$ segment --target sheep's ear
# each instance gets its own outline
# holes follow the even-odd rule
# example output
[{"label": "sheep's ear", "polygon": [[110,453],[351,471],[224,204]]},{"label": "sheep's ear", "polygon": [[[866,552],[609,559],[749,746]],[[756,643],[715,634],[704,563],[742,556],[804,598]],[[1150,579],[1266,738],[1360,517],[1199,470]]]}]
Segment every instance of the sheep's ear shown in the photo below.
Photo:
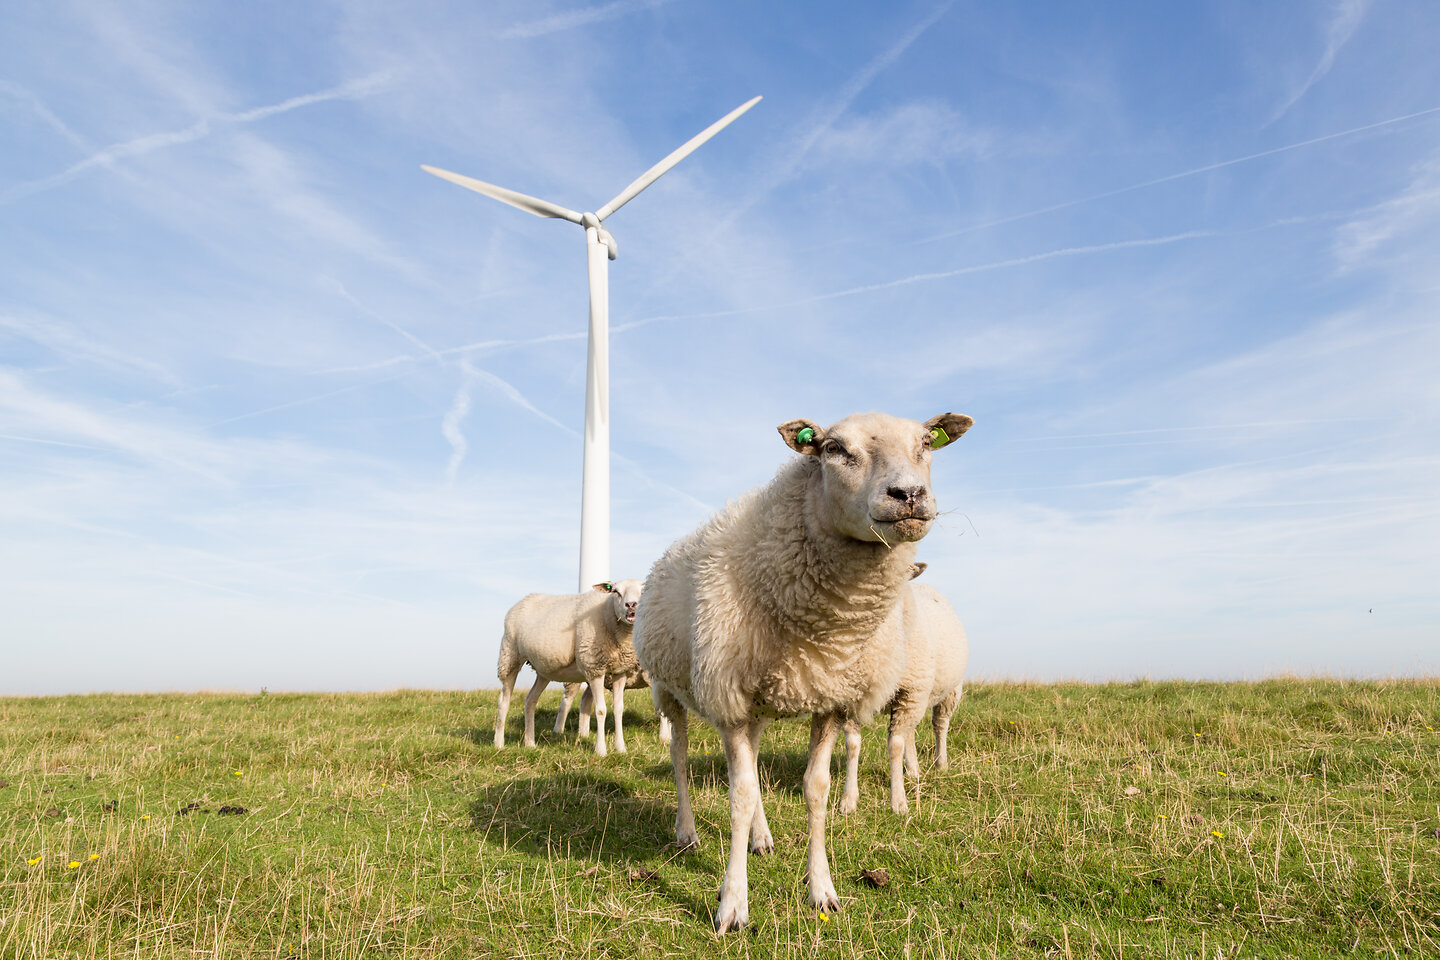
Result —
[{"label": "sheep's ear", "polygon": [[604,582],[593,585],[593,589],[600,592],[610,593],[614,591],[614,584],[611,582]]},{"label": "sheep's ear", "polygon": [[912,567],[912,571],[910,577],[911,580],[917,578],[928,568],[928,564],[924,562],[915,562]]},{"label": "sheep's ear", "polygon": [[797,452],[806,455],[818,455],[820,443],[824,436],[824,432],[818,425],[806,419],[796,419],[780,425],[777,429],[787,445]]},{"label": "sheep's ear", "polygon": [[969,416],[953,413],[945,413],[936,416],[925,422],[924,427],[930,437],[930,449],[937,450],[957,439],[967,431],[974,424],[974,420]]}]

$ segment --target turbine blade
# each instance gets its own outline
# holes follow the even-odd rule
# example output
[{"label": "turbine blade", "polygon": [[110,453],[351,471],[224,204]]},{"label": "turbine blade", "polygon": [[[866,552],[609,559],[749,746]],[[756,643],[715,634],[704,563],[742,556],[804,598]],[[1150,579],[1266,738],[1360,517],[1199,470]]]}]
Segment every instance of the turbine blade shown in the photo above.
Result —
[{"label": "turbine blade", "polygon": [[538,216],[562,219],[578,224],[582,223],[581,214],[559,205],[482,181],[423,164],[422,169],[431,174]]},{"label": "turbine blade", "polygon": [[733,110],[675,150],[625,188],[622,192],[596,212],[597,218],[602,221],[618,210],[661,176],[761,100],[762,96],[757,96]]}]

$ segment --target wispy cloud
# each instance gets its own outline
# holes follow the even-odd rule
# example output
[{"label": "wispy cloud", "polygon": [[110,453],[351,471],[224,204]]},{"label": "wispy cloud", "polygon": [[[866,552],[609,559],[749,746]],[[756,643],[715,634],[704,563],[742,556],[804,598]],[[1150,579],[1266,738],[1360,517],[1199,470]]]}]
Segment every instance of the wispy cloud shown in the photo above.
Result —
[{"label": "wispy cloud", "polygon": [[573,29],[592,24],[616,19],[662,6],[670,0],[615,0],[609,3],[570,10],[537,20],[514,25],[498,33],[499,39],[527,39]]},{"label": "wispy cloud", "polygon": [[1288,96],[1277,109],[1270,119],[1272,123],[1282,117],[1317,83],[1330,71],[1340,50],[1347,44],[1356,31],[1370,6],[1371,0],[1337,0],[1326,29],[1325,47],[1319,60],[1305,81]]},{"label": "wispy cloud", "polygon": [[217,113],[200,119],[184,129],[156,133],[109,145],[51,176],[18,184],[0,193],[0,204],[7,204],[63,185],[93,169],[110,165],[118,160],[142,156],[156,151],[202,139],[219,127],[249,124],[313,104],[336,100],[361,99],[374,94],[394,79],[396,72],[386,70],[322,91],[293,97],[279,103],[234,113]]}]

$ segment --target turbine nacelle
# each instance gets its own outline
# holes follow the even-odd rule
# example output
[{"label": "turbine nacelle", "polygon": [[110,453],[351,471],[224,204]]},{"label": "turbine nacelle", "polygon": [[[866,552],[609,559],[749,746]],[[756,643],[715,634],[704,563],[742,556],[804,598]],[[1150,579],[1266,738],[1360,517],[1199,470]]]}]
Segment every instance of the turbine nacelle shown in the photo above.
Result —
[{"label": "turbine nacelle", "polygon": [[602,225],[598,216],[591,212],[581,213],[581,223],[588,229],[595,229],[598,242],[606,246],[608,254],[608,259],[612,261],[618,259],[618,246],[611,232]]}]

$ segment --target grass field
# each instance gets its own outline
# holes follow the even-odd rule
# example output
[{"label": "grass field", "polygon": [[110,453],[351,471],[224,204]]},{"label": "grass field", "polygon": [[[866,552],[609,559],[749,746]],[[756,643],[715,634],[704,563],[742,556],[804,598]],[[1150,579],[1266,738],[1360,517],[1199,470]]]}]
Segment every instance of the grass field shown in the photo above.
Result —
[{"label": "grass field", "polygon": [[[538,749],[490,747],[495,694],[407,692],[372,695],[123,695],[0,700],[0,957],[356,957],[589,956],[1182,957],[1440,956],[1440,681],[1364,682],[1281,680],[1249,684],[975,685],[966,693],[951,729],[951,770],[925,770],[907,819],[889,813],[879,728],[867,735],[858,815],[836,816],[840,768],[832,792],[831,859],[844,910],[822,917],[804,905],[804,811],[799,791],[808,724],[777,722],[762,745],[761,774],[777,854],[750,862],[751,930],[717,941],[710,931],[728,821],[724,763],[714,730],[692,721],[694,796],[702,849],[681,855],[673,847],[674,788],[646,695],[630,696],[629,754],[599,759],[585,746],[549,735],[558,695],[543,701]],[[884,869],[890,882],[876,889],[859,881],[861,869]],[[932,754],[927,724],[919,734],[922,763]],[[511,716],[511,744],[518,740],[519,704]]]}]

